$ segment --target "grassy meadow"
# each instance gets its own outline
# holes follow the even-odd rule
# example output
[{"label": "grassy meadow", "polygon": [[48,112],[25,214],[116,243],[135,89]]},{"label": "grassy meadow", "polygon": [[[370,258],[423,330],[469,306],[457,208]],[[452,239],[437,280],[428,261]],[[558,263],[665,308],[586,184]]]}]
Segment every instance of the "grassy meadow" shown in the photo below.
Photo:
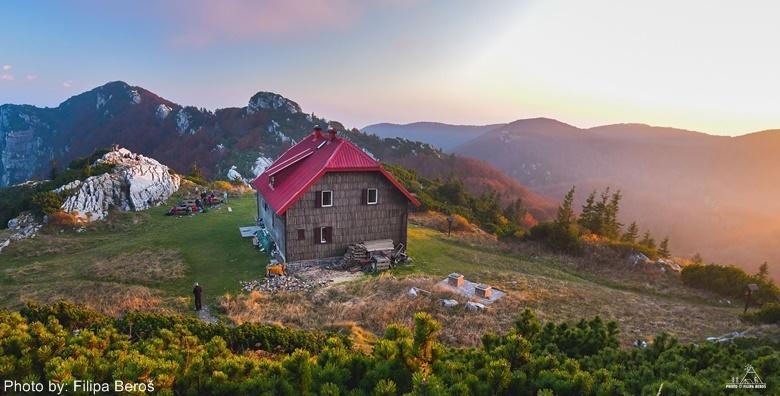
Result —
[{"label": "grassy meadow", "polygon": [[[724,306],[681,285],[678,278],[667,276],[650,283],[613,274],[606,276],[579,269],[581,259],[540,252],[525,244],[504,244],[488,236],[458,233],[451,235],[414,224],[409,227],[409,251],[414,263],[377,276],[369,276],[304,293],[240,293],[240,281],[261,278],[268,258],[238,234],[238,226],[252,224],[256,203],[251,193],[207,213],[181,217],[164,216],[168,205],[137,213],[115,213],[106,221],[92,223],[85,232],[46,230],[34,239],[12,243],[0,256],[0,308],[17,308],[27,301],[46,303],[65,298],[111,314],[120,314],[129,310],[161,310],[183,312],[192,311],[191,286],[196,280],[204,287],[206,303],[216,307],[234,322],[272,322],[307,328],[343,327],[380,334],[389,323],[410,323],[413,313],[426,310],[445,325],[443,339],[453,344],[477,345],[484,331],[505,332],[524,308],[532,308],[544,320],[573,321],[597,315],[620,323],[625,344],[666,331],[688,341],[741,329],[737,307]],[[485,313],[470,313],[461,307],[449,309],[439,306],[441,298],[453,298],[464,304],[466,299],[436,285],[450,272],[459,272],[472,281],[486,283],[507,292],[507,296],[491,305]],[[410,300],[406,293],[411,286],[433,291],[432,296]]]},{"label": "grassy meadow", "polygon": [[179,217],[164,216],[169,204],[138,213],[113,213],[109,221],[93,223],[85,232],[42,232],[36,239],[14,242],[0,254],[0,306],[14,309],[29,300],[44,302],[65,298],[89,304],[107,312],[120,312],[130,309],[164,309],[184,310],[189,308],[193,281],[203,285],[206,302],[212,302],[223,293],[239,291],[239,281],[259,278],[264,272],[268,257],[254,249],[248,239],[239,236],[238,226],[253,224],[256,209],[254,197],[250,193],[206,213]]}]

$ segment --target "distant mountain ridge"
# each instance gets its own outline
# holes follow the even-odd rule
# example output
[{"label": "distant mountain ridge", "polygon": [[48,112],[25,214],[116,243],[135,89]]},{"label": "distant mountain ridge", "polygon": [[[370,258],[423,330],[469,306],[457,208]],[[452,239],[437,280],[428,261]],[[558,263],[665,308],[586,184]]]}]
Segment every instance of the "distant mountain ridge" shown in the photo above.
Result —
[{"label": "distant mountain ridge", "polygon": [[561,197],[572,186],[577,185],[577,197],[580,202],[593,190],[609,186],[624,192],[623,222],[637,220],[640,225],[650,228],[658,240],[668,233],[675,253],[685,255],[701,252],[706,259],[739,264],[753,271],[766,259],[774,269],[775,276],[780,275],[780,212],[780,182],[780,130],[763,131],[734,137],[711,135],[700,132],[641,124],[617,124],[582,129],[550,118],[535,118],[516,121],[498,126],[454,148],[453,152],[487,161],[533,190],[547,197]]},{"label": "distant mountain ridge", "polygon": [[143,88],[116,81],[77,95],[52,108],[8,104],[0,106],[0,187],[48,177],[53,164],[62,169],[71,159],[89,154],[97,148],[118,144],[132,151],[157,159],[181,173],[187,174],[195,164],[204,175],[225,177],[232,167],[245,176],[252,177],[258,160],[264,163],[276,157],[298,140],[308,135],[315,124],[334,127],[343,137],[351,140],[379,160],[407,165],[427,177],[469,177],[467,188],[476,193],[490,189],[503,193],[507,202],[518,197],[527,202],[531,213],[539,219],[547,218],[555,207],[554,203],[532,192],[483,161],[448,155],[430,144],[407,139],[393,138],[383,139],[303,111],[296,102],[272,92],[259,92],[250,98],[246,106],[220,109],[214,111],[181,105],[165,99]]},{"label": "distant mountain ridge", "polygon": [[482,134],[505,124],[480,125],[453,125],[435,122],[414,122],[416,123],[404,124],[380,123],[367,126],[361,129],[365,132],[370,133],[386,138],[399,137],[429,143],[446,151],[450,151],[459,145]]}]

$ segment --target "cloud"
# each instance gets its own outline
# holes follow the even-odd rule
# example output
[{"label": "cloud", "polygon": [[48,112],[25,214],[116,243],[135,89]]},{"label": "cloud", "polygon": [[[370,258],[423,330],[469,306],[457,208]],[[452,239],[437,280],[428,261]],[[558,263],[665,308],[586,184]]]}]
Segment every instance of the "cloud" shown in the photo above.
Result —
[{"label": "cloud", "polygon": [[175,14],[178,20],[173,40],[176,45],[200,47],[226,40],[244,40],[267,37],[282,37],[296,35],[321,29],[342,26],[352,20],[358,7],[349,0],[265,0],[261,1],[237,0],[224,2],[202,1],[172,2],[177,10]]},{"label": "cloud", "polygon": [[163,13],[157,13],[163,18],[171,18],[164,22],[172,30],[170,42],[175,46],[184,47],[205,47],[228,41],[245,41],[252,40],[298,38],[331,30],[343,30],[349,28],[372,7],[404,7],[417,2],[410,0],[245,0],[222,1],[200,0],[178,0],[161,3],[170,9]]},{"label": "cloud", "polygon": [[2,70],[4,71],[8,71],[12,69],[12,66],[10,64],[6,64],[2,66]]},{"label": "cloud", "polygon": [[38,76],[33,74],[29,74],[25,76],[28,81],[32,81],[37,79],[38,77]]},{"label": "cloud", "polygon": [[71,80],[66,80],[68,81],[64,81],[62,84],[63,87],[68,88],[72,87],[73,83],[73,81]]},{"label": "cloud", "polygon": [[0,74],[0,80],[5,81],[12,81],[15,79],[14,76],[8,73],[4,73]]}]

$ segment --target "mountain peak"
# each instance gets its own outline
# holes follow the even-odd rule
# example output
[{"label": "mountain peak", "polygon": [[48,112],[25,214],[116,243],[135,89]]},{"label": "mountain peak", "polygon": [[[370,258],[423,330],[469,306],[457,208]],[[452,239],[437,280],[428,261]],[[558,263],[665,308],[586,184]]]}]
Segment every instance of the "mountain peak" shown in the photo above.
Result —
[{"label": "mountain peak", "polygon": [[261,110],[281,110],[292,114],[301,113],[302,111],[301,107],[295,102],[284,97],[276,93],[261,91],[251,97],[247,106],[247,112],[251,114]]}]

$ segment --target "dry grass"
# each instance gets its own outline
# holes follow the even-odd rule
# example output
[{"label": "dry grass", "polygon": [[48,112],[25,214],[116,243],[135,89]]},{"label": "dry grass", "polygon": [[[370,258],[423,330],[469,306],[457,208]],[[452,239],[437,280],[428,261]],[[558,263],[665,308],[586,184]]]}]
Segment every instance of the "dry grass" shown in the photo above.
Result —
[{"label": "dry grass", "polygon": [[[410,223],[433,229],[442,232],[447,232],[449,227],[447,216],[438,212],[426,211],[424,212],[414,212],[410,213],[409,218]],[[452,233],[458,235],[464,235],[475,234],[495,240],[494,236],[485,232],[462,216],[455,214],[453,216]]]},{"label": "dry grass", "polygon": [[[388,324],[397,323],[411,326],[414,312],[426,311],[444,324],[440,339],[451,345],[478,345],[483,334],[487,332],[505,332],[511,327],[519,313],[525,308],[531,308],[545,321],[573,321],[598,315],[605,319],[617,321],[620,325],[622,342],[627,345],[639,338],[646,339],[663,331],[668,332],[685,341],[700,340],[707,336],[723,334],[742,327],[736,316],[738,310],[709,306],[694,306],[685,302],[626,291],[595,287],[587,283],[569,282],[540,277],[508,277],[501,281],[496,278],[495,286],[508,292],[507,296],[491,305],[485,312],[468,312],[463,306],[467,299],[435,285],[440,279],[412,276],[399,278],[387,275],[333,286],[309,294],[281,293],[272,296],[257,292],[221,298],[220,307],[235,323],[252,322],[276,323],[305,328],[331,328],[364,329],[381,336]],[[412,286],[431,291],[431,296],[409,297],[406,293]],[[444,308],[438,302],[445,297],[460,301],[461,305],[455,308]],[[367,339],[365,335],[356,339]]]},{"label": "dry grass", "polygon": [[109,315],[117,316],[130,311],[143,310],[161,310],[162,302],[161,293],[148,287],[107,282],[69,281],[59,283],[55,285],[49,285],[45,290],[31,287],[18,291],[18,301],[33,302],[44,304],[48,304],[63,300],[73,301]]},{"label": "dry grass", "polygon": [[174,250],[165,250],[159,251],[145,250],[143,251],[96,261],[83,269],[86,276],[94,279],[120,282],[124,283],[133,282],[147,282],[152,280],[161,281],[177,279],[181,278],[185,275],[186,267],[179,253]]}]

